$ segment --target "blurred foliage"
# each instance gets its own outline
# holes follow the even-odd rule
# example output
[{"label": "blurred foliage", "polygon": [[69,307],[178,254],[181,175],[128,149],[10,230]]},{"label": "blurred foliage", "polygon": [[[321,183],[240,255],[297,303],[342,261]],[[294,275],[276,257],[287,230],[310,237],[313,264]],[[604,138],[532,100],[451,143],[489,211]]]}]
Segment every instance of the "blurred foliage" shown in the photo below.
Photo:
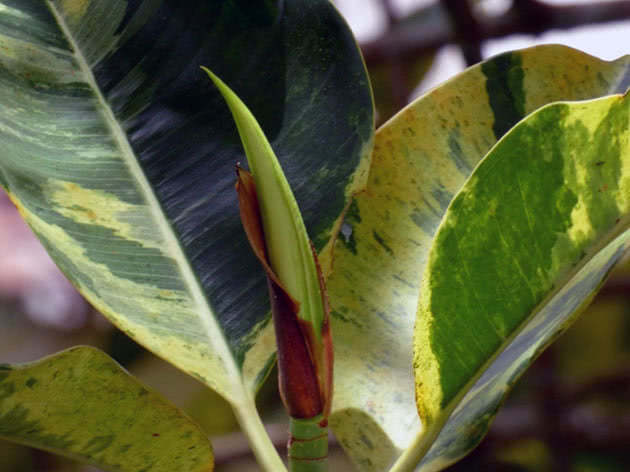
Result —
[{"label": "blurred foliage", "polygon": [[9,443],[4,441],[0,441],[0,470],[3,472],[21,472],[31,470],[33,466],[33,458],[29,448],[15,444]]},{"label": "blurred foliage", "polygon": [[409,102],[412,92],[420,83],[433,64],[435,53],[417,58],[413,61],[396,61],[389,63],[377,64],[369,68],[369,74],[373,91],[376,110],[376,127],[390,118]]},{"label": "blurred foliage", "polygon": [[630,309],[629,300],[618,297],[600,297],[587,311],[569,332],[558,340],[556,348],[559,372],[565,382],[576,385],[588,382],[599,376],[615,373],[622,366],[630,366]]},{"label": "blurred foliage", "polygon": [[580,453],[575,459],[573,466],[573,472],[623,472],[628,470],[628,464],[623,459],[601,454],[591,453]]},{"label": "blurred foliage", "polygon": [[510,464],[521,467],[525,470],[534,470],[538,471],[551,470],[551,460],[548,448],[543,441],[533,438],[529,439],[525,439],[513,445],[507,446],[503,450],[497,451],[497,458],[499,462]]}]

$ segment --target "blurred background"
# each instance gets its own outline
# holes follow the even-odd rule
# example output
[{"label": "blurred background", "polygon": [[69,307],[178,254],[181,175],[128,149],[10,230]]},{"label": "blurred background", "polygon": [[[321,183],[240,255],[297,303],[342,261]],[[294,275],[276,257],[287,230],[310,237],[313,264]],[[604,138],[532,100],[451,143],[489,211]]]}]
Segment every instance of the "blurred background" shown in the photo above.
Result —
[{"label": "blurred background", "polygon": [[[449,471],[630,471],[630,290],[630,262],[627,258],[615,271],[590,308],[526,373],[502,408],[484,442],[472,453]],[[608,60],[630,53],[630,1],[544,0],[336,0],[336,4],[353,29],[362,48],[374,87],[378,124],[385,121],[413,99],[474,63],[504,51],[545,43],[562,43]],[[212,436],[218,472],[258,470],[228,405],[212,392],[149,353],[122,334],[84,301],[55,267],[6,196],[0,193],[0,326],[0,362],[14,363],[31,361],[73,345],[89,344],[105,350],[135,375],[187,411]],[[91,468],[39,451],[0,441],[0,472],[97,472]],[[275,375],[271,375],[259,398],[259,406],[275,443],[282,449],[286,440],[286,424],[275,386]],[[340,449],[333,441],[331,470],[353,471]]]}]

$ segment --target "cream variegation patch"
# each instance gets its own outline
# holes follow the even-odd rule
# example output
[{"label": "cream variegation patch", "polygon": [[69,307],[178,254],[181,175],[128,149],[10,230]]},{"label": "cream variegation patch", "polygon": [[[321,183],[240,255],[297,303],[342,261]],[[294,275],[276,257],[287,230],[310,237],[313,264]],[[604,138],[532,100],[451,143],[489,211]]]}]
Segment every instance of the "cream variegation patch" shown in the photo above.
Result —
[{"label": "cream variegation patch", "polygon": [[74,183],[55,180],[50,180],[48,190],[54,209],[67,218],[78,223],[98,226],[112,230],[117,237],[139,243],[143,247],[163,250],[165,243],[161,232],[152,220],[148,206],[135,205],[122,201],[115,195],[104,191],[84,188]]},{"label": "cream variegation patch", "polygon": [[351,451],[354,462],[360,465],[361,472],[379,472],[390,469],[392,462],[403,453],[405,449],[400,449],[382,429],[380,424],[376,422],[373,416],[363,410],[355,408],[347,408],[333,413],[330,418],[330,424],[341,444]]},{"label": "cream variegation patch", "polygon": [[265,366],[265,363],[276,350],[276,343],[273,325],[269,320],[263,320],[251,330],[252,341],[250,349],[246,352],[242,367],[242,373],[244,381],[249,391],[255,393],[260,386],[257,381],[258,377],[261,372],[261,366]]},{"label": "cream variegation patch", "polygon": [[[372,160],[372,153],[374,145],[374,138],[363,143],[362,149],[360,153],[361,159],[344,191],[345,198],[348,205],[352,202],[352,197],[366,188],[369,176]],[[344,220],[345,213],[347,206],[334,222],[330,230],[329,239],[318,255],[319,262],[322,273],[326,280],[332,273],[334,261],[334,247],[342,225]]]},{"label": "cream variegation patch", "polygon": [[[61,52],[52,52],[41,47],[37,47],[30,43],[7,35],[0,34],[0,64],[14,74],[39,83],[40,87],[50,86],[50,84],[69,83],[77,81],[76,68],[70,56]],[[44,76],[45,80],[39,81]]]},{"label": "cream variegation patch", "polygon": [[[241,392],[235,391],[236,379],[230,379],[226,364],[233,361],[219,357],[213,346],[224,342],[220,333],[204,333],[204,323],[198,317],[199,310],[188,292],[174,290],[166,291],[158,287],[140,284],[117,276],[104,264],[98,263],[89,258],[85,248],[60,227],[43,220],[13,199],[23,217],[41,238],[54,242],[54,246],[86,274],[99,274],[92,279],[97,286],[98,293],[86,284],[81,283],[80,277],[75,278],[79,290],[93,306],[114,322],[118,327],[155,353],[202,381],[228,399],[240,398]],[[191,320],[191,325],[185,329],[175,330],[172,322],[183,320]]]},{"label": "cream variegation patch", "polygon": [[59,4],[62,12],[69,22],[73,23],[77,23],[84,17],[87,12],[90,0],[60,0]]},{"label": "cream variegation patch", "polygon": [[576,247],[581,245],[586,241],[592,239],[595,230],[592,225],[589,215],[588,208],[581,194],[577,203],[573,208],[571,212],[571,225],[567,232],[569,239]]},{"label": "cream variegation patch", "polygon": [[603,100],[596,98],[580,103],[571,105],[571,113],[568,113],[564,119],[563,125],[568,128],[577,125],[585,128],[590,135],[594,135],[598,128],[605,119],[611,108],[616,102],[612,100]]}]

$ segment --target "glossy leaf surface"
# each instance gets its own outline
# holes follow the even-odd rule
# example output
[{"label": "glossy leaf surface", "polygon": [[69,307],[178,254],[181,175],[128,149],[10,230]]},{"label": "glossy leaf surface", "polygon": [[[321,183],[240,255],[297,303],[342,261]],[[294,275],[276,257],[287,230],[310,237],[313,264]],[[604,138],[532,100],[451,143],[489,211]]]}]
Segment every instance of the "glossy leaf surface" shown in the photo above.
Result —
[{"label": "glossy leaf surface", "polygon": [[320,250],[325,245],[350,193],[363,180],[362,159],[371,147],[372,105],[363,63],[347,26],[328,1],[166,1],[81,0],[75,1],[5,0],[0,3],[0,181],[57,262],[90,301],[131,336],[237,403],[247,403],[273,363],[273,338],[268,321],[268,305],[263,273],[250,251],[239,222],[234,182],[234,164],[243,158],[238,136],[223,100],[198,67],[205,64],[221,74],[254,111],[281,162],[285,162],[288,178],[302,207],[308,231]]},{"label": "glossy leaf surface", "polygon": [[177,470],[196,472],[208,472],[214,469],[212,449],[204,432],[179,410],[159,395],[143,386],[103,352],[87,347],[76,347],[30,364],[18,365],[0,365],[0,437],[86,462],[111,472],[135,472],[149,469],[156,472],[170,472]]},{"label": "glossy leaf surface", "polygon": [[[304,215],[307,229],[319,250],[325,246],[351,192],[362,183],[372,139],[372,101],[363,64],[349,28],[327,0],[256,1],[94,0],[1,0],[0,5],[0,181],[60,267],[88,299],[130,336],[228,398],[252,436],[267,437],[254,410],[253,395],[274,362],[274,344],[263,272],[250,251],[239,222],[233,166],[244,157],[235,127],[222,98],[199,67],[206,64],[228,81],[255,113],[285,169]],[[270,453],[265,468],[283,469],[267,438],[263,446],[253,446],[259,456]]]},{"label": "glossy leaf surface", "polygon": [[452,203],[439,229],[430,255],[423,286],[415,334],[416,352],[415,361],[418,407],[430,436],[439,429],[450,412],[456,408],[451,419],[424,461],[427,470],[436,470],[462,455],[480,440],[503,397],[522,372],[545,346],[555,338],[590,300],[605,277],[630,245],[630,95],[625,94],[587,102],[553,104],[531,115],[508,133],[486,157]]},{"label": "glossy leaf surface", "polygon": [[499,56],[472,68],[422,97],[401,112],[377,131],[368,186],[352,201],[335,248],[333,273],[328,281],[336,356],[335,396],[331,421],[334,431],[362,471],[385,471],[398,460],[397,470],[412,470],[416,463],[423,430],[417,415],[412,364],[413,336],[421,279],[435,232],[453,196],[460,190],[475,166],[505,132],[526,115],[551,101],[586,99],[623,91],[630,85],[630,61],[627,57],[614,62],[604,62],[563,46],[542,46]]}]

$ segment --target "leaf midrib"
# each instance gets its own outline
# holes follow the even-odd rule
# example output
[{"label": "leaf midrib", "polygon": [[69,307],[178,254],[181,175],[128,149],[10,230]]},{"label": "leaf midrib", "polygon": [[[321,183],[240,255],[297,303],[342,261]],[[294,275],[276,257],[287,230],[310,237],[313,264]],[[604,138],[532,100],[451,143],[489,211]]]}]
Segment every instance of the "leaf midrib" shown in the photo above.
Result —
[{"label": "leaf midrib", "polygon": [[[49,8],[57,23],[72,49],[72,53],[87,83],[95,95],[108,127],[125,163],[138,184],[145,197],[151,212],[168,248],[168,253],[175,261],[197,309],[196,312],[204,325],[208,339],[212,341],[219,340],[211,343],[212,347],[223,361],[228,379],[229,386],[232,394],[238,394],[240,404],[247,396],[241,374],[223,331],[212,311],[208,300],[200,284],[172,227],[168,222],[161,205],[139,163],[126,135],[101,91],[90,67],[63,16],[52,0],[46,0]],[[233,404],[235,399],[229,398]]]}]

